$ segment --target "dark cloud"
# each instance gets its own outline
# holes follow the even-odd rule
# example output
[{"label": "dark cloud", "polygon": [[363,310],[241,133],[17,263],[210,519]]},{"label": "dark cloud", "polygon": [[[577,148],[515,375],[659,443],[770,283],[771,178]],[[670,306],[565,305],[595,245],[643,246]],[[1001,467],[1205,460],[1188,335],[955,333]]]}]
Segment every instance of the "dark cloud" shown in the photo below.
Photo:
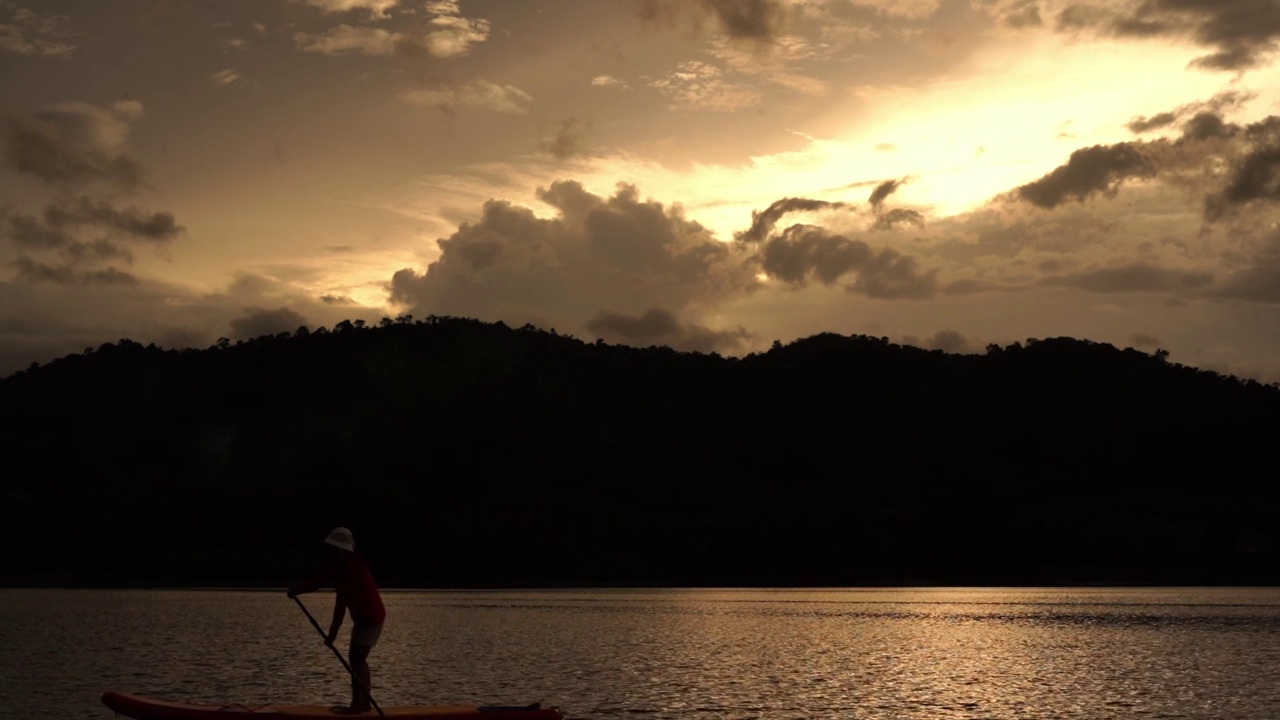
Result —
[{"label": "dark cloud", "polygon": [[1067,163],[1038,180],[1018,188],[1014,192],[1018,198],[1042,208],[1051,209],[1071,199],[1083,202],[1089,196],[1098,193],[1113,195],[1120,184],[1129,179],[1155,176],[1155,169],[1150,160],[1144,156],[1138,145],[1133,143],[1121,143],[1109,146],[1099,145],[1074,151]]},{"label": "dark cloud", "polygon": [[1218,114],[1212,111],[1205,111],[1195,115],[1183,125],[1183,138],[1191,140],[1205,140],[1217,138],[1230,138],[1237,134],[1239,130],[1238,126],[1228,123]]},{"label": "dark cloud", "polygon": [[355,304],[355,301],[351,297],[330,294],[320,295],[320,301],[328,305],[348,305]]},{"label": "dark cloud", "polygon": [[105,202],[95,202],[83,196],[76,204],[49,205],[44,212],[45,223],[51,228],[61,228],[71,226],[88,225],[111,232],[122,233],[131,237],[159,242],[167,242],[182,234],[186,228],[177,224],[173,214],[166,212],[146,213],[133,208],[120,210]]},{"label": "dark cloud", "polygon": [[917,211],[910,209],[896,208],[878,215],[872,227],[875,230],[892,230],[903,224],[912,225],[918,227],[924,227],[924,216]]},{"label": "dark cloud", "polygon": [[1131,340],[1132,345],[1137,348],[1150,347],[1159,347],[1162,343],[1159,338],[1139,332],[1132,335]]},{"label": "dark cloud", "polygon": [[923,340],[913,335],[903,336],[901,340],[903,344],[955,354],[976,352],[976,346],[967,338],[957,331],[944,329]]},{"label": "dark cloud", "polygon": [[1280,233],[1276,233],[1251,260],[1247,266],[1233,273],[1224,280],[1223,284],[1212,293],[1216,297],[1223,299],[1280,305]]},{"label": "dark cloud", "polygon": [[190,348],[205,348],[212,344],[208,334],[199,330],[180,327],[164,328],[157,333],[156,341],[160,347],[177,349]]},{"label": "dark cloud", "polygon": [[307,320],[299,313],[286,307],[271,309],[253,307],[246,309],[245,314],[230,321],[232,339],[247,339],[284,332],[292,332],[301,326],[308,325]]},{"label": "dark cloud", "polygon": [[1005,25],[1016,28],[1038,27],[1042,25],[1043,21],[1037,0],[1026,0],[1005,14],[1002,19]]},{"label": "dark cloud", "polygon": [[696,31],[701,29],[708,23],[712,23],[728,38],[762,41],[770,41],[782,34],[787,18],[787,4],[781,0],[634,0],[634,9],[637,15],[645,20],[667,28],[675,28],[686,24]]},{"label": "dark cloud", "polygon": [[66,103],[29,115],[9,115],[3,118],[4,164],[20,173],[59,187],[78,187],[94,183],[102,183],[121,191],[131,191],[143,187],[145,175],[142,166],[125,152],[125,144],[128,128],[127,120],[140,111],[140,105],[123,103],[120,108],[108,110],[85,103]]},{"label": "dark cloud", "polygon": [[1228,185],[1221,192],[1211,196],[1206,201],[1206,217],[1211,220],[1220,219],[1230,208],[1260,200],[1280,201],[1280,147],[1265,147],[1252,150],[1233,168]]},{"label": "dark cloud", "polygon": [[968,339],[963,335],[953,330],[941,330],[926,342],[926,346],[932,349],[937,349],[949,353],[959,353],[972,350],[972,345]]},{"label": "dark cloud", "polygon": [[86,225],[92,229],[118,235],[164,243],[182,234],[186,228],[177,224],[172,213],[163,212],[147,214],[135,209],[120,210],[105,202],[95,202],[82,197],[77,203],[50,204],[46,207],[41,218],[20,214],[11,217],[9,234],[15,243],[26,247],[57,248],[71,244],[70,230]]},{"label": "dark cloud", "polygon": [[115,259],[119,259],[129,263],[133,262],[133,254],[129,249],[105,239],[101,238],[88,242],[73,241],[67,244],[63,249],[65,255],[75,261],[103,261]]},{"label": "dark cloud", "polygon": [[[143,276],[129,280],[128,274],[107,269],[86,271],[79,264],[68,268],[62,258],[43,261],[29,256],[25,275],[19,275],[4,261],[0,274],[0,378],[35,361],[44,362],[124,337],[145,344],[154,342],[165,347],[208,347],[218,337],[229,336],[230,320],[248,315],[246,308],[288,308],[316,325],[330,326],[344,319],[361,319],[374,324],[382,315],[379,309],[325,304],[304,288],[260,276],[208,292]],[[5,324],[30,330],[22,334],[6,331]],[[297,326],[283,328],[291,333]]]},{"label": "dark cloud", "polygon": [[1135,263],[1121,267],[1097,269],[1073,274],[1050,276],[1041,281],[1043,285],[1074,288],[1101,293],[1134,292],[1165,292],[1188,291],[1201,289],[1213,282],[1213,276],[1209,272],[1168,269],[1144,263]]},{"label": "dark cloud", "polygon": [[[10,217],[6,234],[16,247],[28,252],[55,253],[61,257],[60,264],[52,264],[27,257],[19,271],[21,277],[62,283],[86,281],[107,284],[134,284],[133,276],[122,277],[118,269],[111,267],[93,269],[84,267],[118,259],[132,264],[133,254],[129,248],[108,238],[149,241],[155,244],[165,243],[185,231],[169,213],[146,214],[134,209],[120,210],[107,203],[81,198],[78,202],[66,201],[47,206],[41,216],[15,214]],[[105,235],[89,240],[81,240],[76,236],[82,230]]]},{"label": "dark cloud", "polygon": [[1195,119],[1204,114],[1220,115],[1224,110],[1238,107],[1255,98],[1257,94],[1234,91],[1225,91],[1214,96],[1210,100],[1185,104],[1173,110],[1162,112],[1152,116],[1134,118],[1126,127],[1137,135],[1170,126],[1190,116],[1195,116],[1184,125],[1184,133],[1188,132],[1188,126],[1195,122],[1204,123]]},{"label": "dark cloud", "polygon": [[752,211],[752,225],[747,231],[735,233],[735,238],[738,242],[753,243],[764,241],[773,230],[777,222],[785,215],[792,212],[810,212],[818,210],[843,209],[851,207],[844,202],[833,202],[803,198],[790,197],[773,202],[765,211]]},{"label": "dark cloud", "polygon": [[1127,126],[1129,130],[1136,134],[1140,134],[1172,125],[1178,121],[1178,115],[1174,112],[1167,111],[1148,117],[1139,117],[1129,122]]},{"label": "dark cloud", "polygon": [[543,141],[540,146],[542,150],[561,160],[587,155],[586,144],[589,133],[589,126],[572,116],[559,123],[554,137]]},{"label": "dark cloud", "polygon": [[413,314],[462,315],[519,324],[530,322],[543,326],[576,327],[601,307],[615,313],[637,315],[656,308],[676,315],[692,304],[709,304],[743,291],[756,282],[736,246],[718,241],[706,228],[686,218],[680,208],[642,199],[634,186],[621,184],[610,198],[589,193],[578,182],[562,181],[538,190],[538,197],[557,211],[555,218],[537,218],[530,209],[497,199],[486,202],[479,222],[462,224],[451,236],[437,241],[442,255],[422,273],[407,268],[394,274],[391,283],[391,301],[412,309]]},{"label": "dark cloud", "polygon": [[1121,12],[1093,5],[1074,5],[1065,9],[1058,19],[1058,29],[1067,31],[1092,30],[1119,37],[1155,38],[1188,38],[1214,51],[1193,61],[1192,66],[1214,70],[1242,70],[1260,65],[1275,51],[1280,32],[1280,4],[1272,0],[1144,0]]},{"label": "dark cloud", "polygon": [[1237,129],[1236,136],[1243,135],[1243,141],[1247,149],[1231,166],[1226,185],[1221,190],[1206,197],[1205,204],[1205,216],[1208,221],[1217,221],[1237,207],[1259,201],[1280,201],[1280,117],[1272,116],[1264,120],[1250,125],[1241,134]]},{"label": "dark cloud", "polygon": [[640,346],[664,345],[678,350],[708,353],[714,351],[733,351],[753,336],[741,327],[732,330],[716,331],[694,324],[682,324],[675,315],[665,310],[653,308],[640,315],[631,315],[603,311],[585,323],[586,329],[609,340],[615,340],[629,345]]},{"label": "dark cloud", "polygon": [[793,286],[802,286],[813,280],[825,285],[834,285],[850,274],[857,276],[854,281],[844,286],[848,291],[882,299],[918,299],[932,296],[936,289],[936,271],[920,273],[914,259],[891,249],[875,250],[865,242],[829,233],[821,228],[804,225],[794,225],[764,244],[759,255],[759,263],[769,276]]},{"label": "dark cloud", "polygon": [[32,282],[44,282],[65,285],[81,284],[114,285],[138,285],[138,279],[133,275],[113,267],[93,270],[79,270],[70,265],[51,265],[36,260],[28,256],[19,256],[12,264],[19,278]]},{"label": "dark cloud", "polygon": [[877,185],[873,190],[868,198],[868,202],[874,209],[878,209],[888,197],[898,190],[902,185],[909,181],[909,178],[904,178],[900,180],[887,180]]},{"label": "dark cloud", "polygon": [[68,233],[61,229],[49,226],[34,216],[18,214],[9,218],[9,228],[8,235],[13,242],[20,247],[31,249],[56,249],[68,246],[73,240]]}]

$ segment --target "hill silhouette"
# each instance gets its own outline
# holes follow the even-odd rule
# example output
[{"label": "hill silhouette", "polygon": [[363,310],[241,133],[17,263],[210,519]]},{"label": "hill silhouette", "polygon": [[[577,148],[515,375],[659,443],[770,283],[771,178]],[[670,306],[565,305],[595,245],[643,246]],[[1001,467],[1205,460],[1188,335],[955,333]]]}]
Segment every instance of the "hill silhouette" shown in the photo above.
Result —
[{"label": "hill silhouette", "polygon": [[283,586],[313,566],[331,526],[351,526],[383,585],[394,587],[553,586],[557,585],[1276,584],[1280,579],[1274,440],[1280,427],[1280,389],[1171,363],[1167,357],[1066,337],[989,347],[985,355],[956,355],[891,344],[886,338],[821,334],[740,358],[593,343],[537,329],[455,318],[402,318],[371,327],[349,322],[199,350],[167,350],[123,340],[0,380],[0,451],[6,530],[17,546],[4,576],[9,584]]}]

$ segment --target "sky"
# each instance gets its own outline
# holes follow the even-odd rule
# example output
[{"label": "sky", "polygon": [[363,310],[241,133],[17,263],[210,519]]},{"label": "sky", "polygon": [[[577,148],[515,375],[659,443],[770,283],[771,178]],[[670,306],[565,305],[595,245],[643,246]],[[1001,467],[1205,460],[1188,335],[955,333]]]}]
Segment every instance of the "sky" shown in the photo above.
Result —
[{"label": "sky", "polygon": [[1064,336],[1171,354],[1172,361],[1273,383],[1280,374],[1280,0],[111,0],[0,0],[0,327],[0,375],[123,338],[175,349],[383,317],[445,315],[542,327],[585,340],[740,355],[822,332],[865,334],[947,352],[983,352],[986,345]]}]

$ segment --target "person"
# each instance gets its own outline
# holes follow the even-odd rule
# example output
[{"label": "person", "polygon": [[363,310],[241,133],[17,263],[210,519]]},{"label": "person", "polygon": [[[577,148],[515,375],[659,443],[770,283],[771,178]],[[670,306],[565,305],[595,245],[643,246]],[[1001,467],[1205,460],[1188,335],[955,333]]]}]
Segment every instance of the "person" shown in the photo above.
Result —
[{"label": "person", "polygon": [[377,585],[363,556],[356,552],[351,531],[343,526],[332,530],[324,542],[337,548],[337,555],[329,566],[318,576],[295,584],[286,592],[291,599],[298,595],[329,587],[335,588],[336,596],[333,618],[325,642],[326,646],[333,647],[346,612],[350,611],[353,623],[348,654],[348,659],[352,672],[352,698],[349,706],[334,708],[335,712],[343,714],[356,714],[371,710],[371,701],[366,688],[370,688],[371,676],[367,658],[381,633],[386,613]]}]

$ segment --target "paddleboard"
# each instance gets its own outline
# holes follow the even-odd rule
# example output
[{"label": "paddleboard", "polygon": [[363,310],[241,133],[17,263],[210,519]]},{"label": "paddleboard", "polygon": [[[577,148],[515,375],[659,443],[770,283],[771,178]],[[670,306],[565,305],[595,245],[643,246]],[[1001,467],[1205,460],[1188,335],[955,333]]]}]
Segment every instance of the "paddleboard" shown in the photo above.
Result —
[{"label": "paddleboard", "polygon": [[[337,719],[346,717],[379,718],[376,709],[356,716],[335,713],[331,706],[295,706],[275,705],[247,706],[235,704],[218,705],[186,704],[109,691],[103,694],[102,702],[119,715],[136,720],[230,720],[236,718],[271,718],[275,720],[313,720],[317,718]],[[402,706],[381,708],[386,717],[408,720],[564,720],[562,715],[556,707],[544,707],[536,703],[525,706]]]}]

